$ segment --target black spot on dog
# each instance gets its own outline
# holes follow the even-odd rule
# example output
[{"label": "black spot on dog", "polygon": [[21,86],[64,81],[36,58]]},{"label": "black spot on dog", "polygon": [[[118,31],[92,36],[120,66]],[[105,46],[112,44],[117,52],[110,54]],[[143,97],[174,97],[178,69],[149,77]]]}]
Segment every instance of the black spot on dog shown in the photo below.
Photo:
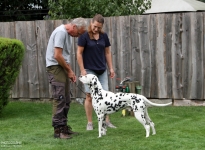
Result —
[{"label": "black spot on dog", "polygon": [[108,107],[110,104],[110,102],[106,101],[105,103]]}]

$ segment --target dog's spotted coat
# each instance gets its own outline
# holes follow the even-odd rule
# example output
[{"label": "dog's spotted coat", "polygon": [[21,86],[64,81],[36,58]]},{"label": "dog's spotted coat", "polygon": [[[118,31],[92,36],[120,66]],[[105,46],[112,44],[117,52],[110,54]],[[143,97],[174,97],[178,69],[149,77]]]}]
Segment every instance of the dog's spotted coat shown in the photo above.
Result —
[{"label": "dog's spotted coat", "polygon": [[173,103],[162,104],[158,104],[150,102],[147,98],[142,95],[131,93],[115,93],[117,94],[107,91],[103,90],[101,85],[96,76],[91,74],[88,74],[84,76],[80,76],[79,79],[82,83],[87,84],[88,84],[91,92],[92,102],[93,107],[96,114],[98,118],[98,123],[99,137],[103,136],[101,135],[106,135],[106,129],[105,118],[107,114],[110,114],[116,112],[121,109],[126,107],[130,107],[132,108],[136,118],[144,127],[146,131],[146,137],[149,137],[150,131],[150,126],[152,129],[153,134],[156,134],[155,127],[154,129],[154,124],[151,120],[148,114],[146,103],[149,103],[150,105],[157,106],[167,106],[172,104]]}]

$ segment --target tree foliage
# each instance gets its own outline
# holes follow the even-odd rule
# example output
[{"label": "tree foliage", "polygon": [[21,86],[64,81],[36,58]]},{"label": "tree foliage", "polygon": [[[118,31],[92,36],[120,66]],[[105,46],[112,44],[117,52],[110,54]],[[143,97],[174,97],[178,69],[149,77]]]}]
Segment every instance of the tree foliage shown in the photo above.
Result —
[{"label": "tree foliage", "polygon": [[1,22],[10,21],[16,21],[33,20],[42,20],[43,18],[43,16],[47,15],[48,11],[48,1],[46,0],[29,0],[17,1],[5,0],[1,0],[0,3],[0,20]]},{"label": "tree foliage", "polygon": [[151,6],[151,4],[150,0],[68,0],[70,1],[64,0],[48,0],[49,10],[50,19],[68,19],[80,17],[87,18],[92,18],[95,14],[99,13],[103,15],[105,17],[113,16],[134,15],[141,14]]}]

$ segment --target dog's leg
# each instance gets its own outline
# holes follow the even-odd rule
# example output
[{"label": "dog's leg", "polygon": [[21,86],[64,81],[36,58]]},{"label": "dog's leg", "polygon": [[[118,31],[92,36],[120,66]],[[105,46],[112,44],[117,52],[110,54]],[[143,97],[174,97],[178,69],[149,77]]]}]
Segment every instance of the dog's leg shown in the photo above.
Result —
[{"label": "dog's leg", "polygon": [[145,118],[147,122],[148,124],[149,122],[151,129],[152,127],[152,135],[155,135],[156,133],[156,131],[154,125],[154,121],[153,123],[149,116],[147,108],[145,110]]},{"label": "dog's leg", "polygon": [[153,122],[150,122],[150,125],[152,129],[152,135],[155,135],[156,133],[155,126]]},{"label": "dog's leg", "polygon": [[102,126],[103,132],[102,130],[102,135],[106,135],[106,131],[107,131],[106,127],[107,127],[106,123],[105,119],[106,121],[106,115],[104,115]]},{"label": "dog's leg", "polygon": [[145,115],[142,111],[140,112],[141,111],[138,111],[134,112],[136,118],[144,127],[146,131],[146,137],[149,137],[150,131],[150,125],[146,124]]},{"label": "dog's leg", "polygon": [[98,125],[99,135],[99,139],[102,135],[102,133],[104,129],[103,128],[103,119],[104,115],[102,114],[98,116]]}]

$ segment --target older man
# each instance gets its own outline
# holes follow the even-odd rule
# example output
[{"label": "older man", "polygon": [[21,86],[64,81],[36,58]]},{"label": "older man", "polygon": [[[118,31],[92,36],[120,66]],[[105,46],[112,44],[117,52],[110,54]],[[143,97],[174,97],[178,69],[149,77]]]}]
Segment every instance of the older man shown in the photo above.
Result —
[{"label": "older man", "polygon": [[69,78],[72,82],[76,82],[76,77],[70,65],[70,56],[72,45],[72,37],[77,37],[84,33],[86,29],[86,20],[82,18],[76,18],[69,23],[64,25],[61,25],[54,30],[51,35],[48,43],[46,55],[46,64],[49,81],[52,87],[53,99],[54,97],[53,104],[53,110],[52,125],[54,128],[54,136],[55,138],[66,139],[70,139],[72,134],[76,134],[78,133],[72,131],[70,126],[66,124],[68,120],[67,117],[70,106],[70,101],[71,103],[69,88],[70,84]]}]

